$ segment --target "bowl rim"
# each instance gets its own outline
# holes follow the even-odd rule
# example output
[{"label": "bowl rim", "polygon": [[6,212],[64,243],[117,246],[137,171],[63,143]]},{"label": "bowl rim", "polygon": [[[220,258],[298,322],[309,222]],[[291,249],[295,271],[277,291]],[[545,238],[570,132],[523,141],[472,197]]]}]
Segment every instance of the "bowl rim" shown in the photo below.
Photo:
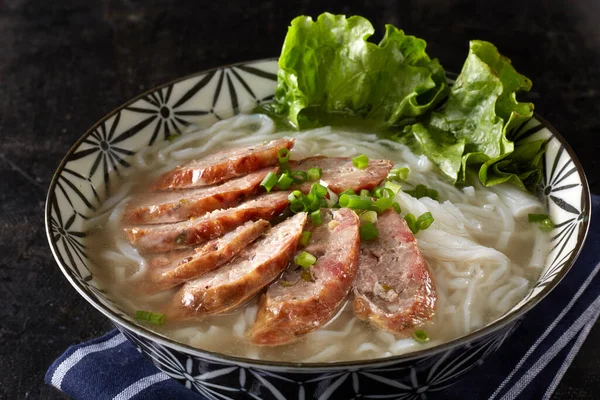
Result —
[{"label": "bowl rim", "polygon": [[[591,194],[588,182],[582,165],[574,151],[561,134],[544,118],[535,111],[533,116],[551,132],[565,149],[576,167],[582,186],[582,212],[587,211],[589,217],[582,221],[583,229],[579,229],[576,247],[557,276],[535,296],[530,299],[515,313],[504,315],[487,325],[468,334],[437,345],[408,353],[384,358],[367,359],[351,361],[323,362],[314,363],[260,360],[224,354],[197,348],[181,343],[123,318],[96,300],[86,292],[81,283],[72,276],[66,266],[62,263],[52,240],[51,225],[51,198],[54,193],[58,179],[70,157],[82,143],[84,139],[104,122],[123,109],[155,91],[220,69],[263,62],[277,61],[277,57],[271,57],[248,61],[226,64],[202,70],[167,82],[147,90],[110,111],[93,124],[69,149],[54,172],[48,189],[44,211],[46,236],[55,261],[69,282],[84,299],[114,323],[147,339],[172,349],[176,349],[187,354],[204,359],[221,361],[234,364],[243,364],[266,368],[287,368],[299,370],[334,369],[349,367],[365,367],[403,362],[434,355],[460,346],[484,337],[516,321],[533,308],[542,300],[559,284],[570,270],[581,253],[589,229],[591,217]],[[455,76],[457,75],[446,71],[446,75]]]}]

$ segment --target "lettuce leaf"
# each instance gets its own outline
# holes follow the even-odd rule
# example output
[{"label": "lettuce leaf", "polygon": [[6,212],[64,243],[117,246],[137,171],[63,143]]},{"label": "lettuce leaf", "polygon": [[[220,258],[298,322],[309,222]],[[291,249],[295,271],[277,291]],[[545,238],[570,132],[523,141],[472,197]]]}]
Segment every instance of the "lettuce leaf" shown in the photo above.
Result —
[{"label": "lettuce leaf", "polygon": [[279,60],[278,82],[274,100],[270,107],[275,114],[286,116],[290,123],[297,128],[307,127],[317,119],[319,124],[327,123],[328,115],[341,113],[366,119],[381,127],[389,127],[403,118],[420,116],[433,108],[447,95],[448,88],[444,71],[437,60],[431,60],[425,51],[426,43],[421,39],[408,35],[390,25],[386,25],[385,37],[377,44],[366,41],[374,32],[371,22],[359,16],[349,17],[324,13],[314,22],[310,17],[300,16],[293,20],[287,34]]},{"label": "lettuce leaf", "polygon": [[541,156],[546,148],[543,141],[515,144],[517,129],[533,115],[533,104],[516,101],[516,93],[523,91],[530,91],[531,81],[516,71],[508,58],[502,56],[493,44],[483,41],[471,41],[469,53],[462,70],[451,89],[446,103],[442,109],[433,112],[427,116],[426,120],[407,129],[398,138],[429,157],[453,181],[465,181],[467,169],[471,164],[479,167],[479,178],[484,185],[490,186],[505,182],[510,182],[524,189],[532,189],[538,183],[541,176]]}]

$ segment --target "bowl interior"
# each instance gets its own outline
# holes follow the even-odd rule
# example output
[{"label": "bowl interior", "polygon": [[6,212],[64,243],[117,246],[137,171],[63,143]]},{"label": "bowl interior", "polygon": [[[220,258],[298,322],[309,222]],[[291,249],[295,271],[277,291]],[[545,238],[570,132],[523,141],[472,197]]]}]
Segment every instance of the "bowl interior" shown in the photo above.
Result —
[{"label": "bowl interior", "polygon": [[[112,184],[120,179],[120,172],[129,167],[129,161],[139,151],[154,143],[167,140],[172,134],[182,132],[188,124],[208,125],[220,120],[251,109],[273,97],[276,83],[277,64],[276,60],[262,60],[215,69],[180,79],[147,92],[113,111],[92,127],[71,149],[61,163],[51,183],[46,206],[46,229],[52,251],[64,274],[77,290],[97,308],[115,322],[151,339],[209,358],[225,358],[251,363],[258,363],[254,360],[219,355],[178,344],[140,326],[101,290],[90,270],[84,222],[96,213],[111,192]],[[552,234],[552,248],[539,279],[524,298],[505,315],[491,324],[467,336],[447,343],[444,348],[488,333],[505,325],[535,305],[561,280],[573,263],[580,251],[589,225],[590,205],[589,189],[581,165],[573,152],[560,135],[542,118],[535,116],[522,129],[531,131],[530,140],[544,138],[549,140],[544,162],[545,168],[541,191],[552,219],[557,224]],[[397,359],[417,356],[423,352],[435,352],[437,347],[390,359]]]}]

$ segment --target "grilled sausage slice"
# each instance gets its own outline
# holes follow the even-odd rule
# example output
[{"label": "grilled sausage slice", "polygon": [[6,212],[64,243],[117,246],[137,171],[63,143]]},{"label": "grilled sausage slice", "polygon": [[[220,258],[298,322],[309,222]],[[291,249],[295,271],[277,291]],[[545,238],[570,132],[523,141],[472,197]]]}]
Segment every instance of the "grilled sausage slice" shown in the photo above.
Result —
[{"label": "grilled sausage slice", "polygon": [[359,319],[367,320],[376,327],[395,333],[416,327],[431,319],[435,311],[437,297],[433,280],[426,261],[417,246],[417,241],[404,220],[393,209],[379,215],[377,224],[379,237],[372,241],[361,243],[358,273],[354,286],[354,300],[353,305],[355,314]]},{"label": "grilled sausage slice", "polygon": [[[367,167],[363,169],[359,169],[354,166],[351,158],[328,157],[312,157],[290,163],[290,167],[294,170],[301,170],[306,171],[310,168],[317,167],[322,169],[321,179],[329,184],[328,188],[338,194],[347,189],[351,189],[358,193],[362,189],[371,190],[384,180],[394,165],[393,161],[387,160],[370,159]],[[308,193],[313,182],[306,182],[302,184],[294,186],[293,188]]]},{"label": "grilled sausage slice", "polygon": [[[182,283],[205,274],[215,269],[229,261],[270,227],[270,223],[262,219],[257,221],[249,221],[221,237],[210,241],[194,250],[186,250],[157,255],[150,259],[150,272],[146,279],[142,282],[143,292],[152,293],[168,289]],[[173,253],[177,254],[173,257]]]},{"label": "grilled sausage slice", "polygon": [[214,210],[228,207],[244,197],[256,192],[261,182],[269,172],[276,172],[278,168],[268,168],[213,186],[204,188],[171,192],[145,193],[138,195],[136,200],[127,207],[124,217],[124,222],[132,224],[161,223],[169,223],[183,221],[193,217],[197,217]]},{"label": "grilled sausage slice", "polygon": [[280,139],[249,147],[232,149],[211,155],[199,160],[192,161],[162,175],[153,186],[153,190],[166,190],[196,188],[211,185],[235,177],[253,172],[263,168],[275,165],[278,161],[278,151],[284,148],[291,149],[294,143],[294,139]]},{"label": "grilled sausage slice", "polygon": [[217,210],[206,214],[199,218],[172,224],[159,224],[128,227],[124,229],[126,236],[132,245],[142,253],[161,252],[174,250],[200,244],[223,235],[248,221],[261,219],[270,220],[282,213],[289,202],[288,198],[289,192],[278,192],[260,196],[250,201],[245,202],[236,207],[222,210]]},{"label": "grilled sausage slice", "polygon": [[301,336],[317,329],[332,317],[348,294],[356,274],[360,239],[359,232],[359,220],[355,212],[349,209],[342,209],[333,212],[333,218],[327,217],[323,225],[312,227],[311,243],[304,250],[317,257],[316,263],[311,267],[312,277],[301,272],[291,265],[281,279],[272,284],[260,300],[256,321],[249,334],[252,343],[260,345],[281,345],[298,340]]},{"label": "grilled sausage slice", "polygon": [[266,232],[265,236],[243,250],[241,254],[222,267],[197,279],[187,282],[175,296],[174,300],[166,314],[170,320],[184,320],[192,318],[221,313],[235,308],[250,299],[279,275],[284,270],[295,251],[305,224],[307,217],[306,213],[300,213],[287,219]]}]

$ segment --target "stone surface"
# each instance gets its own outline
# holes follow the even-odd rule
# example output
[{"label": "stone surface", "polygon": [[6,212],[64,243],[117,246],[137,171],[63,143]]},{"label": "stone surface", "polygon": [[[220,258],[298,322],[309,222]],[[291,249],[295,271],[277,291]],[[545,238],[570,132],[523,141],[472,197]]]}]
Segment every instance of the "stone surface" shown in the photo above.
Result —
[{"label": "stone surface", "polygon": [[[75,292],[55,265],[45,237],[43,215],[46,191],[54,170],[65,153],[83,132],[110,110],[144,90],[186,74],[228,63],[278,55],[289,21],[298,14],[316,15],[324,10],[321,1],[288,2],[236,0],[230,2],[168,1],[57,1],[7,0],[0,2],[0,305],[0,399],[64,397],[42,382],[47,366],[71,344],[95,337],[111,328],[111,324]],[[384,23],[391,23],[428,41],[429,53],[438,57],[447,70],[458,71],[467,52],[468,40],[476,38],[492,41],[511,59],[520,71],[534,80],[534,88],[529,97],[536,103],[536,109],[566,137],[582,161],[594,192],[600,192],[597,170],[600,143],[594,136],[600,129],[600,24],[600,6],[593,0],[565,2],[537,1],[465,1],[453,0],[365,1],[361,7],[350,7],[351,2],[333,0],[328,11],[363,15],[373,22],[381,38]],[[600,339],[600,329],[595,328],[555,393],[556,399],[590,399],[600,386],[597,344]]]}]

